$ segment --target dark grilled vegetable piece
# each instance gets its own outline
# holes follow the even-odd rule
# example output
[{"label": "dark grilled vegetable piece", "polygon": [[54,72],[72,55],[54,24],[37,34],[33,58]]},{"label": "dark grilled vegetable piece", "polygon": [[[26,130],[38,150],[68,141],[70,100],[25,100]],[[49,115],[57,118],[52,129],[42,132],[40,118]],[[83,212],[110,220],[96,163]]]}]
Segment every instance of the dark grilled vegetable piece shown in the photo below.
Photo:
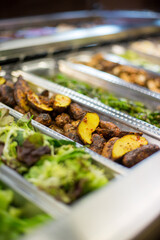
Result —
[{"label": "dark grilled vegetable piece", "polygon": [[125,131],[121,131],[118,136],[120,138],[127,135],[134,135],[132,134],[136,135],[141,136],[144,134],[141,132],[131,132]]},{"label": "dark grilled vegetable piece", "polygon": [[98,134],[102,134],[104,138],[105,137],[107,139],[114,137],[115,137],[119,136],[120,132],[121,132],[118,126],[115,125],[115,124],[111,122],[103,121],[101,119],[99,126],[101,127],[97,127],[96,131]]},{"label": "dark grilled vegetable piece", "polygon": [[47,90],[43,90],[45,91],[42,91],[40,95],[45,97],[49,97],[49,91]]},{"label": "dark grilled vegetable piece", "polygon": [[125,164],[125,166],[130,168],[131,167],[148,157],[159,150],[160,150],[159,146],[158,146],[154,144],[147,144],[149,145],[145,145],[134,150],[129,152],[124,156],[122,162],[124,166]]},{"label": "dark grilled vegetable piece", "polygon": [[30,111],[31,117],[32,115],[34,120],[39,114],[39,112],[34,109],[30,107],[29,113]]},{"label": "dark grilled vegetable piece", "polygon": [[53,108],[51,107],[42,99],[36,94],[32,91],[30,90],[27,94],[27,98],[29,103],[31,106],[32,107],[38,111],[41,112],[49,112],[53,111]]},{"label": "dark grilled vegetable piece", "polygon": [[27,92],[29,88],[26,82],[27,81],[25,81],[21,79],[19,79],[16,83],[14,89],[14,97],[16,102],[19,107],[25,110],[26,113],[27,111],[28,113],[29,109],[27,98]]},{"label": "dark grilled vegetable piece", "polygon": [[0,101],[9,106],[13,107],[15,105],[14,94],[13,88],[5,84],[4,84],[0,86]]},{"label": "dark grilled vegetable piece", "polygon": [[56,94],[58,95],[55,95],[54,99],[53,108],[54,110],[60,113],[64,112],[69,106],[71,103],[71,99],[68,97],[60,94]]},{"label": "dark grilled vegetable piece", "polygon": [[46,126],[52,125],[51,124],[52,120],[49,114],[45,113],[42,113],[38,115],[35,119],[35,121],[36,121]]},{"label": "dark grilled vegetable piece", "polygon": [[26,113],[24,109],[23,109],[17,105],[14,107],[15,110],[23,114],[25,114]]},{"label": "dark grilled vegetable piece", "polygon": [[99,154],[101,154],[105,143],[105,139],[101,136],[97,134],[93,134],[92,139],[92,144],[90,145],[90,149],[95,152]]},{"label": "dark grilled vegetable piece", "polygon": [[56,125],[57,124],[53,124],[48,127],[55,131],[63,135],[64,135],[64,130]]},{"label": "dark grilled vegetable piece", "polygon": [[69,112],[71,116],[72,117],[74,118],[72,119],[78,120],[82,119],[86,113],[77,103],[71,103],[69,108]]},{"label": "dark grilled vegetable piece", "polygon": [[65,136],[73,140],[74,141],[79,142],[77,143],[82,143],[77,133],[77,130],[76,129],[72,124],[68,123],[69,124],[65,124],[63,130],[64,128],[64,132]]},{"label": "dark grilled vegetable piece", "polygon": [[70,122],[70,120],[71,120],[69,115],[67,113],[63,113],[59,115],[55,118],[56,125],[60,127],[62,127],[66,124]]},{"label": "dark grilled vegetable piece", "polygon": [[112,159],[112,151],[114,143],[119,139],[118,137],[114,137],[112,138],[107,142],[104,144],[104,147],[102,151],[102,156],[106,157],[107,158]]}]

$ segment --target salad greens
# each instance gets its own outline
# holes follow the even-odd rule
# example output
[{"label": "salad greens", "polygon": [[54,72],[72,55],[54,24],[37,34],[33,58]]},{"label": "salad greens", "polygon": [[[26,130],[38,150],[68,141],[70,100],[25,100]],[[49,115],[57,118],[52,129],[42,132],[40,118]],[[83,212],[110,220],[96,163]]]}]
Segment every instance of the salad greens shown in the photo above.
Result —
[{"label": "salad greens", "polygon": [[[36,212],[30,211],[32,212],[28,213],[29,210],[27,204],[29,203],[24,201],[24,199],[19,199],[17,195],[10,189],[5,186],[1,181],[0,183],[0,239],[3,240],[12,240],[16,239],[30,230],[43,223],[50,219],[50,217],[46,214],[39,211],[40,212]],[[31,205],[28,206],[31,207]],[[27,215],[26,213],[27,210]]]},{"label": "salad greens", "polygon": [[152,71],[156,72],[160,72],[160,65],[156,64],[155,64],[144,58],[139,56],[137,53],[131,50],[127,50],[122,53],[114,53],[117,55],[129,61],[134,64],[145,68]]},{"label": "salad greens", "polygon": [[61,85],[65,87],[67,87],[80,93],[99,100],[103,103],[117,110],[121,111],[141,120],[145,121],[160,128],[160,112],[158,111],[152,111],[146,107],[143,103],[126,99],[127,98],[119,98],[105,90],[101,88],[95,87],[92,86],[87,83],[72,79],[62,74],[58,74],[54,77],[50,77],[46,76],[47,79]]},{"label": "salad greens", "polygon": [[[55,197],[57,199],[66,203],[70,203],[83,195],[101,187],[108,183],[108,179],[103,169],[93,164],[91,157],[83,148],[77,148],[74,142],[54,139],[34,130],[30,123],[31,119],[27,119],[27,115],[20,120],[16,122],[14,120],[8,125],[0,128],[0,151],[1,161],[21,174],[23,174],[26,179],[41,189]],[[8,116],[8,111],[1,108],[0,112],[3,112],[3,118],[0,119],[0,125],[4,118]]]}]

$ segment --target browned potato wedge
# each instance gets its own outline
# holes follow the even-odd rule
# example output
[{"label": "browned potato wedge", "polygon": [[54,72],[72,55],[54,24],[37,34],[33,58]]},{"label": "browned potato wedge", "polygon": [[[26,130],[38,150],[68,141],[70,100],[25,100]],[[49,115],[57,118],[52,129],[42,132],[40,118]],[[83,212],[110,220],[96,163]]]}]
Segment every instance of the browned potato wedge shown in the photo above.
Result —
[{"label": "browned potato wedge", "polygon": [[86,114],[82,120],[81,121],[79,125],[78,124],[77,132],[80,138],[84,144],[91,144],[92,142],[92,134],[95,130],[99,124],[100,119],[99,118],[98,114],[96,113],[86,113]]},{"label": "browned potato wedge", "polygon": [[129,152],[124,156],[122,162],[124,166],[125,164],[125,166],[130,168],[131,167],[138,163],[144,159],[148,157],[159,150],[160,150],[159,146],[152,144],[147,144],[149,145],[145,145],[134,150]]},{"label": "browned potato wedge", "polygon": [[0,77],[0,85],[3,85],[6,81],[6,79],[2,77]]},{"label": "browned potato wedge", "polygon": [[136,135],[127,135],[117,140],[114,144],[112,152],[112,156],[113,160],[117,160],[119,159],[126,154],[126,153],[138,148],[144,145],[147,145],[148,143],[148,142],[144,137]]},{"label": "browned potato wedge", "polygon": [[102,152],[103,147],[105,143],[105,139],[101,136],[97,134],[93,134],[92,139],[92,143],[90,147],[91,150],[99,154],[103,153]]},{"label": "browned potato wedge", "polygon": [[56,125],[60,127],[62,127],[66,124],[70,122],[70,120],[71,120],[69,115],[67,113],[63,113],[59,115],[55,118]]},{"label": "browned potato wedge", "polygon": [[51,124],[52,120],[49,114],[47,113],[42,113],[38,115],[35,119],[35,121],[36,121],[46,126],[52,125]]},{"label": "browned potato wedge", "polygon": [[27,93],[30,89],[29,85],[28,85],[27,81],[24,80],[22,76],[19,76],[17,81],[15,87],[21,88],[23,91],[23,92],[27,94]]},{"label": "browned potato wedge", "polygon": [[53,108],[44,103],[43,101],[38,95],[31,91],[30,90],[27,94],[27,98],[29,103],[32,107],[40,112],[49,112],[53,111]]},{"label": "browned potato wedge", "polygon": [[14,97],[16,102],[19,107],[25,110],[26,113],[27,111],[28,113],[29,109],[27,98],[26,91],[28,90],[25,90],[29,87],[25,84],[27,83],[23,80],[18,80],[15,85],[14,90]]},{"label": "browned potato wedge", "polygon": [[102,151],[102,156],[106,157],[107,158],[112,159],[112,151],[114,144],[119,138],[118,137],[114,137],[112,138],[107,142],[104,144],[104,147]]},{"label": "browned potato wedge", "polygon": [[59,112],[63,112],[64,111],[68,108],[71,103],[71,99],[69,97],[59,94],[57,94],[54,99],[53,107],[54,109],[55,110]]}]

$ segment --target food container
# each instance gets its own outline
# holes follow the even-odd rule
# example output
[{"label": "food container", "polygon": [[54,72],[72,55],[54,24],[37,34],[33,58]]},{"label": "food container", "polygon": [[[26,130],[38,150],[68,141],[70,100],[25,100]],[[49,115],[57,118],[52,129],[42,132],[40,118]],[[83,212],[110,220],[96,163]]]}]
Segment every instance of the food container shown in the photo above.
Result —
[{"label": "food container", "polygon": [[151,35],[159,32],[160,23],[158,21],[154,21],[147,24],[143,24],[143,23],[139,25],[135,24],[120,26],[112,24],[96,26],[94,27],[77,29],[48,36],[34,38],[32,39],[19,39],[6,42],[2,42],[0,45],[1,56],[0,57],[0,61],[3,62],[10,59],[10,60],[14,61],[27,58],[36,57],[52,54],[58,51],[67,50],[78,48],[94,44],[97,45],[97,44],[111,42],[116,41],[148,35]]},{"label": "food container", "polygon": [[[135,101],[139,101],[145,104],[148,108],[152,110],[156,110],[160,103],[160,99],[159,95],[151,92],[147,90],[143,91],[140,87],[133,85],[125,83],[127,82],[120,81],[116,77],[99,71],[94,69],[92,69],[82,65],[79,65],[65,61],[59,61],[59,71],[69,76],[74,79],[74,78],[92,85],[96,87],[102,87],[111,93],[115,94],[115,96],[119,97],[124,98],[124,96],[129,99]],[[50,58],[43,59],[29,62],[27,62],[21,65],[22,70],[32,73],[36,75],[43,76],[44,78],[47,76],[51,76],[55,75],[58,71],[56,67],[56,61]],[[102,108],[107,110],[112,112],[115,116],[118,115],[122,117],[122,119],[126,118],[134,123],[134,118],[126,114],[116,110],[104,104],[99,101],[88,97],[78,93],[72,90],[71,92],[75,95],[88,101],[94,103]],[[143,122],[144,129],[146,125],[149,127],[150,131],[153,131],[158,136],[160,129],[145,122]],[[142,123],[141,121],[137,119],[135,125]]]},{"label": "food container", "polygon": [[[13,75],[17,77],[18,76],[20,75],[29,82],[35,85],[38,85],[38,88],[36,88],[36,92],[38,90],[42,91],[42,89],[46,89],[50,91],[52,93],[59,93],[70,97],[74,102],[78,103],[82,106],[84,110],[86,110],[90,112],[97,112],[102,120],[106,120],[107,121],[112,122],[122,129],[122,131],[127,131],[132,132],[139,131],[144,133],[144,137],[146,136],[150,144],[151,143],[159,144],[159,138],[157,131],[153,128],[151,132],[151,125],[147,125],[142,122],[135,119],[128,119],[123,116],[123,117],[117,114],[119,113],[114,113],[108,110],[102,108],[102,106],[99,106],[93,102],[91,102],[87,99],[85,99],[85,97],[81,98],[81,94],[77,95],[72,91],[68,89],[52,83],[41,78],[21,71],[16,71],[18,72],[13,72]],[[112,161],[110,161],[112,165],[117,166],[118,164]],[[49,129],[50,133],[54,130]],[[96,154],[89,150],[88,151],[93,153],[91,154]]]}]

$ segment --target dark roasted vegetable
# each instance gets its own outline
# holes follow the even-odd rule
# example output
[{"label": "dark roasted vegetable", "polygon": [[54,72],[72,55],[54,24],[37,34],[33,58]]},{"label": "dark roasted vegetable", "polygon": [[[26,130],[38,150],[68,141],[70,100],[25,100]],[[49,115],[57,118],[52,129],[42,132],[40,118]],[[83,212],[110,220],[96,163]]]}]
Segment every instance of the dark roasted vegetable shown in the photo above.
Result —
[{"label": "dark roasted vegetable", "polygon": [[73,119],[78,120],[82,119],[83,116],[84,118],[85,112],[81,107],[82,106],[80,106],[76,103],[71,103],[69,108],[69,112],[72,118],[73,116]]},{"label": "dark roasted vegetable", "polygon": [[147,144],[149,145],[145,145],[138,148],[134,150],[127,153],[123,158],[122,163],[127,167],[131,167],[148,157],[154,153],[160,150],[160,149],[157,145],[151,144]]},{"label": "dark roasted vegetable", "polygon": [[105,139],[101,136],[97,134],[93,134],[92,139],[92,145],[91,143],[90,148],[93,152],[94,151],[99,154],[103,153],[102,152],[103,147],[105,143]]},{"label": "dark roasted vegetable", "polygon": [[49,114],[47,113],[42,113],[38,115],[35,119],[35,121],[36,121],[46,126],[50,126],[52,121],[52,120]]},{"label": "dark roasted vegetable", "polygon": [[104,144],[104,147],[102,151],[102,156],[106,157],[107,158],[112,159],[112,152],[114,144],[119,138],[118,137],[114,137],[109,140],[109,141]]},{"label": "dark roasted vegetable", "polygon": [[56,125],[62,128],[65,124],[70,123],[71,119],[69,115],[67,113],[63,113],[59,115],[55,118]]}]

